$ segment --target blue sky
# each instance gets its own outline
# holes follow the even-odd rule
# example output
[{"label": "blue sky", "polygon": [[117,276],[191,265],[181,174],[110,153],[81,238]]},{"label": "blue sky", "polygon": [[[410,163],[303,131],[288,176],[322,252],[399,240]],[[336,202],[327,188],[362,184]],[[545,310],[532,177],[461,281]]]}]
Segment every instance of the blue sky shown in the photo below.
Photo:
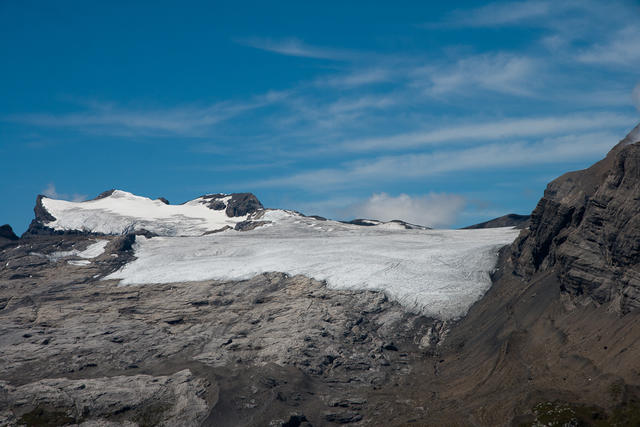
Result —
[{"label": "blue sky", "polygon": [[398,218],[439,227],[467,225],[511,212],[530,213],[549,180],[567,171],[582,168],[599,159],[640,120],[640,5],[630,1],[538,1],[514,2],[457,2],[454,8],[439,2],[278,2],[148,2],[0,1],[0,201],[0,223],[8,222],[21,233],[32,219],[35,196],[40,193],[67,199],[91,198],[106,189],[118,188],[154,198],[163,196],[176,204],[211,192],[253,192],[269,207],[280,207],[341,219],[357,217]]}]

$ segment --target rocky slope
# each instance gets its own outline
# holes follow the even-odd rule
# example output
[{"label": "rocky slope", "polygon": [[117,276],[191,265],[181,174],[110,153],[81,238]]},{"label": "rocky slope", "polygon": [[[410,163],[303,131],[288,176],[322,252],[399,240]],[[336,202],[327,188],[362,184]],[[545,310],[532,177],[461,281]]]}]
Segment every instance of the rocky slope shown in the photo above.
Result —
[{"label": "rocky slope", "polygon": [[[109,241],[104,252],[90,259],[90,263],[80,263],[96,237],[80,235],[27,236],[0,252],[0,357],[0,425],[61,425],[67,423],[89,425],[201,425],[292,425],[304,419],[316,425],[370,421],[380,414],[387,418],[398,408],[389,408],[385,400],[368,394],[412,373],[412,363],[437,342],[444,325],[418,315],[411,314],[379,292],[330,291],[324,284],[304,277],[270,273],[239,282],[212,281],[120,287],[113,281],[99,279],[131,259],[131,244],[136,236],[100,237]],[[402,410],[414,416],[421,414],[420,406],[407,401]]]},{"label": "rocky slope", "polygon": [[486,228],[509,227],[514,227],[518,229],[523,229],[529,226],[530,215],[509,214],[484,222],[465,227],[462,229],[479,229]]}]

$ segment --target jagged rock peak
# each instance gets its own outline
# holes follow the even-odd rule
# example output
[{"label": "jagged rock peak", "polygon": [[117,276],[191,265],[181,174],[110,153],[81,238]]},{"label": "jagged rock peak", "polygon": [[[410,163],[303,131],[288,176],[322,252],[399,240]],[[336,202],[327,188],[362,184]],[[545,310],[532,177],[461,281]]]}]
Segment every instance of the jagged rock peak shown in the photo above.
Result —
[{"label": "jagged rock peak", "polygon": [[530,277],[539,272],[553,271],[558,277],[563,290],[573,295],[584,296],[600,304],[611,303],[615,309],[623,313],[640,308],[640,124],[612,149],[605,158],[586,169],[565,174],[550,183],[532,214],[529,229],[523,231],[511,247],[513,260],[516,272],[526,277]]}]

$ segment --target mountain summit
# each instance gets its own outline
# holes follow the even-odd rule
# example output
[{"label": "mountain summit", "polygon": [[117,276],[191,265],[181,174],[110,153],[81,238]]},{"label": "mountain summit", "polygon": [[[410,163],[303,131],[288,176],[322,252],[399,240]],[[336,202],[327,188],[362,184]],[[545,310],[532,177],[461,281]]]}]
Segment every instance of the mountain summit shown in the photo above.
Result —
[{"label": "mountain summit", "polygon": [[153,200],[120,190],[108,190],[92,200],[81,202],[58,200],[39,195],[34,209],[35,217],[26,234],[76,233],[80,232],[97,234],[116,235],[145,231],[156,235],[171,236],[179,235],[194,236],[233,228],[240,223],[251,219],[251,215],[264,209],[259,200],[252,193],[212,194],[203,196],[179,205],[171,205],[164,199]]}]

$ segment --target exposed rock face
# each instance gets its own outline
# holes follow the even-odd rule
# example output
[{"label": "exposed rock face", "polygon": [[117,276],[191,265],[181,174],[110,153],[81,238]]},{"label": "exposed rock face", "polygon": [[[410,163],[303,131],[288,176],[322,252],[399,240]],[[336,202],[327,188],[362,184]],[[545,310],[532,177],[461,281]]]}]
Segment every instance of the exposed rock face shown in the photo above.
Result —
[{"label": "exposed rock face", "polygon": [[[42,204],[42,199],[46,196],[38,195],[36,199],[36,203],[34,207],[35,218],[32,221],[23,236],[38,235],[46,235],[63,234],[45,225],[48,222],[54,221],[57,219],[51,215]],[[101,195],[109,192],[104,192],[97,198],[106,197]],[[75,232],[70,234],[76,234]]]},{"label": "exposed rock face", "polygon": [[19,238],[13,231],[10,225],[7,224],[0,227],[0,249],[7,246],[16,245]]},{"label": "exposed rock face", "polygon": [[208,207],[213,210],[222,210],[226,208],[226,204],[220,199],[227,197],[227,195],[220,193],[216,194],[202,195],[202,199],[206,200],[206,202],[202,202]]},{"label": "exposed rock face", "polygon": [[242,216],[253,213],[264,208],[260,201],[251,193],[231,193],[231,199],[227,202],[226,212],[227,216],[231,217]]},{"label": "exposed rock face", "polygon": [[[213,194],[201,196],[203,199],[207,200],[206,205],[213,210],[221,210],[225,209],[225,213],[230,217],[236,217],[254,213],[265,208],[253,193],[233,193],[231,194]],[[221,200],[230,197],[226,202]]]},{"label": "exposed rock face", "polygon": [[184,370],[169,376],[140,375],[77,379],[73,380],[64,378],[46,379],[15,387],[6,382],[0,381],[0,407],[9,407],[14,410],[0,412],[0,422],[5,425],[14,423],[32,425],[50,425],[53,420],[56,425],[88,423],[96,425],[198,425],[206,418],[208,411],[207,402],[201,397],[206,393],[205,381],[194,377],[189,370]]},{"label": "exposed rock face", "polygon": [[599,303],[612,303],[621,314],[640,307],[640,147],[635,128],[631,134],[612,149],[606,158],[585,170],[567,173],[549,184],[542,198],[532,214],[529,230],[524,230],[513,246],[513,255],[516,271],[526,277],[531,277],[534,273],[553,269],[558,276],[563,289],[574,295],[584,295]]},{"label": "exposed rock face", "polygon": [[0,239],[5,239],[14,241],[19,239],[19,238],[13,231],[13,230],[9,224],[5,224],[5,225],[0,226]]},{"label": "exposed rock face", "polygon": [[529,223],[530,215],[509,214],[488,221],[465,227],[462,229],[480,229],[487,228],[510,227],[514,227],[518,229],[523,229],[528,227]]},{"label": "exposed rock face", "polygon": [[97,200],[111,196],[116,190],[115,189],[111,189],[101,193],[92,200]]}]

